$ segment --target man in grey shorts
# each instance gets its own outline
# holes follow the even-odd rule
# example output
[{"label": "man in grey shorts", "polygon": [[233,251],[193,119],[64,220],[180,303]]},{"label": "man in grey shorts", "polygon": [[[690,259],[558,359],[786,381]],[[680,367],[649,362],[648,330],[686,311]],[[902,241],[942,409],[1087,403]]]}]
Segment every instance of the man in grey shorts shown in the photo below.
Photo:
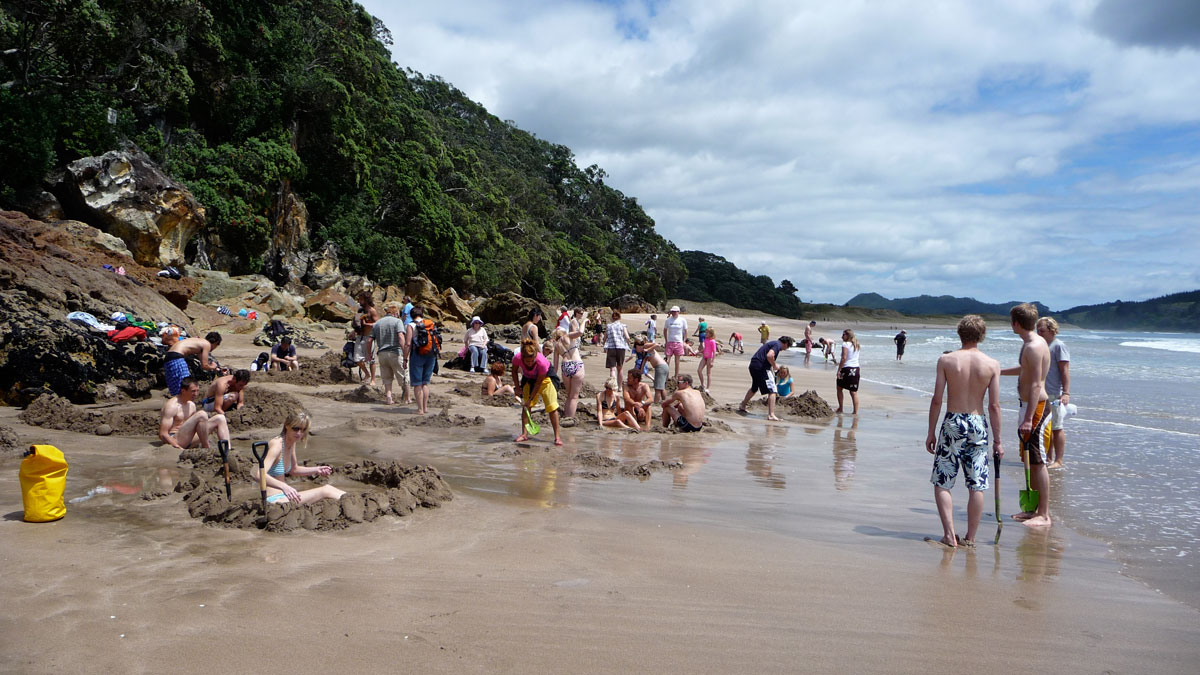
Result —
[{"label": "man in grey shorts", "polygon": [[[934,394],[930,406],[926,450],[935,457],[930,481],[934,486],[934,495],[944,533],[940,543],[948,548],[956,548],[960,542],[954,531],[951,491],[961,465],[969,492],[967,536],[961,542],[973,548],[984,504],[984,493],[991,485],[987,448],[990,430],[994,455],[998,458],[1004,456],[1000,437],[999,363],[979,350],[978,345],[986,336],[986,324],[978,315],[967,315],[959,323],[957,329],[962,345],[959,350],[943,354],[937,362]],[[945,392],[947,413],[936,435],[943,400]],[[991,428],[982,413],[984,394],[988,397],[988,416]]]}]

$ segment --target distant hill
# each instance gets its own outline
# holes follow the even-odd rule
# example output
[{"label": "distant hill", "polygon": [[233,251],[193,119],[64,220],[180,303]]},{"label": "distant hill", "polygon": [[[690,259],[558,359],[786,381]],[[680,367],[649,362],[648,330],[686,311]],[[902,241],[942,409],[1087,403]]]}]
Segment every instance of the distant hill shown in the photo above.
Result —
[{"label": "distant hill", "polygon": [[1195,291],[1176,293],[1140,302],[1115,302],[1074,307],[1054,314],[1059,321],[1087,328],[1121,330],[1172,331],[1200,332],[1200,289]]},{"label": "distant hill", "polygon": [[[876,293],[860,293],[845,303],[844,307],[858,307],[872,309],[890,309],[906,314],[935,315],[954,315],[977,314],[1007,315],[1011,307],[1024,301],[1013,301],[1005,303],[985,303],[972,298],[956,297],[945,295],[936,297],[927,295],[905,298],[888,299]],[[1051,313],[1049,308],[1039,302],[1033,302],[1041,315]]]}]

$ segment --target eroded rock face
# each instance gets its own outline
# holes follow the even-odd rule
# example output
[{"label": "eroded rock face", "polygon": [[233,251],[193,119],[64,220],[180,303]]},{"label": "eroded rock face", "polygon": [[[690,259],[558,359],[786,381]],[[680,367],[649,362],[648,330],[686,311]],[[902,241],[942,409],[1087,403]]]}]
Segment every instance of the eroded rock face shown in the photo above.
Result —
[{"label": "eroded rock face", "polygon": [[343,279],[340,267],[340,252],[335,242],[328,242],[319,250],[311,253],[308,259],[308,267],[303,279],[304,284],[318,291],[335,285]]},{"label": "eroded rock face", "polygon": [[300,290],[310,263],[310,253],[302,247],[306,245],[308,233],[308,210],[302,199],[291,190],[290,186],[284,185],[277,193],[269,214],[272,225],[272,234],[271,243],[266,255],[266,263],[264,272],[278,284],[294,290]]},{"label": "eroded rock face", "polygon": [[[194,333],[191,322],[176,303],[186,304],[198,285],[191,279],[170,280],[156,277],[156,269],[144,267],[124,256],[94,245],[89,231],[50,225],[17,212],[0,212],[0,403],[22,404],[48,390],[79,403],[91,403],[105,395],[102,385],[111,383],[127,396],[144,397],[161,369],[157,349],[149,343],[112,344],[107,338],[65,320],[69,311],[87,312],[102,320],[115,311],[130,312],[143,319],[175,323]],[[124,277],[101,267],[106,264],[126,267]]]},{"label": "eroded rock face", "polygon": [[655,308],[638,295],[627,294],[619,297],[609,303],[610,308],[618,311],[622,313],[655,313]]},{"label": "eroded rock face", "polygon": [[240,308],[254,309],[260,313],[260,319],[265,317],[298,318],[305,315],[302,296],[280,289],[267,277],[259,275],[249,275],[233,277],[224,272],[203,269],[188,265],[186,272],[200,283],[194,301],[210,305],[224,305],[236,312]]},{"label": "eroded rock face", "polygon": [[139,150],[129,149],[108,152],[101,156],[84,158],[68,165],[66,176],[58,191],[69,211],[82,211],[87,213],[109,233],[119,237],[125,242],[137,262],[147,266],[183,265],[187,243],[205,226],[205,212],[190,191],[170,178]]},{"label": "eroded rock face", "polygon": [[332,288],[326,288],[306,300],[304,304],[305,312],[311,319],[319,321],[350,322],[353,318],[358,305],[346,295],[338,292]]},{"label": "eroded rock face", "polygon": [[487,299],[476,308],[476,312],[486,324],[512,324],[523,325],[528,319],[531,310],[537,308],[543,312],[543,320],[539,326],[539,335],[547,335],[546,328],[553,325],[553,321],[557,316],[552,310],[541,305],[535,300],[510,292],[503,292]]}]

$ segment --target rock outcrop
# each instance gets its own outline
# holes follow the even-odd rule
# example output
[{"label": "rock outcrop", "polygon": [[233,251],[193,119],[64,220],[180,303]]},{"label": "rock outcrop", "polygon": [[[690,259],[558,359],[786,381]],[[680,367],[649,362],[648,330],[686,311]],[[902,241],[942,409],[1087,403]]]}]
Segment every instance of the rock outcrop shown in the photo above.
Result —
[{"label": "rock outcrop", "polygon": [[[157,349],[149,343],[112,344],[103,336],[65,320],[70,311],[85,311],[104,321],[114,310],[131,313],[142,319],[174,322],[194,334],[191,322],[178,305],[187,303],[198,287],[192,279],[173,280],[156,277],[157,270],[143,266],[118,253],[95,248],[90,232],[43,223],[17,212],[0,212],[0,403],[22,403],[48,390],[80,403],[96,401],[104,383],[112,383],[130,397],[146,396],[161,367]],[[124,267],[126,274],[121,276],[101,267],[105,264]]]},{"label": "rock outcrop", "polygon": [[310,255],[305,248],[308,235],[308,210],[302,199],[286,183],[278,191],[268,215],[272,225],[272,234],[270,246],[266,254],[264,272],[278,284],[292,290],[299,290],[309,267]]},{"label": "rock outcrop", "polygon": [[305,316],[304,300],[302,296],[280,289],[267,277],[260,275],[249,275],[233,277],[223,272],[202,269],[194,266],[186,266],[187,274],[199,282],[199,289],[194,300],[211,306],[224,305],[235,311],[241,308],[253,309],[259,312],[259,318],[280,318],[293,319]]},{"label": "rock outcrop", "polygon": [[534,300],[512,292],[503,292],[484,300],[476,309],[476,314],[487,324],[511,324],[524,325],[533,309],[540,309],[543,313],[543,320],[539,326],[539,335],[547,335],[546,328],[553,325],[553,321],[557,316],[552,309],[546,307]]},{"label": "rock outcrop", "polygon": [[304,303],[304,308],[308,317],[317,321],[348,322],[353,319],[359,305],[346,295],[331,288],[325,288],[307,299]]},{"label": "rock outcrop", "polygon": [[654,313],[657,309],[638,295],[626,294],[615,299],[609,303],[609,307],[622,313]]},{"label": "rock outcrop", "polygon": [[81,159],[69,164],[63,182],[56,186],[56,193],[67,212],[99,225],[107,232],[121,238],[126,244],[137,262],[148,266],[183,265],[187,244],[205,225],[205,212],[190,191],[170,178],[136,147]]}]

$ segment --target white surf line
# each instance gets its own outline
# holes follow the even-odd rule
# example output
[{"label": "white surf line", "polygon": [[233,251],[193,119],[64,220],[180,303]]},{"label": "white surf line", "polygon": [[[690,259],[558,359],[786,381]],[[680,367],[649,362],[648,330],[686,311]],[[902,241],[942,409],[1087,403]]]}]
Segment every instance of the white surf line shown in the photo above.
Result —
[{"label": "white surf line", "polygon": [[[1152,432],[1157,432],[1194,438],[1200,438],[1200,434],[1189,432],[1142,426],[1105,420],[1083,418],[1077,415],[1071,418],[1074,423],[1085,423],[1114,426]],[[919,393],[928,397],[932,397],[934,393],[914,387],[862,378],[863,381]],[[1002,408],[1002,412],[1012,414],[1018,412],[1016,409]]]}]

